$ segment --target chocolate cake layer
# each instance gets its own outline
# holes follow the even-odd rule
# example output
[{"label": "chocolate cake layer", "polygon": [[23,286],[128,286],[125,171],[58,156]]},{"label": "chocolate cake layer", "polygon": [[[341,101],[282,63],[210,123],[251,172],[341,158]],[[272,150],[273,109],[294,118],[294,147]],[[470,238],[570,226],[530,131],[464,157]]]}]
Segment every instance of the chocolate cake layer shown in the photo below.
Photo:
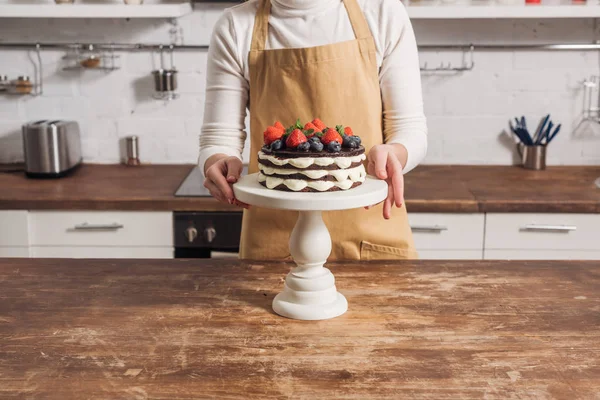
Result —
[{"label": "chocolate cake layer", "polygon": [[[291,165],[286,165],[280,166],[276,165],[266,159],[262,159],[258,159],[259,164],[266,166],[280,169],[299,170],[300,168],[295,167]],[[328,166],[324,166],[312,165],[306,168],[302,168],[301,170],[337,170],[342,169],[334,163]],[[351,164],[349,168],[354,168],[360,166],[363,162],[357,162]]]},{"label": "chocolate cake layer", "polygon": [[342,148],[340,152],[332,153],[325,150],[321,152],[306,151],[286,150],[271,151],[269,148],[264,147],[261,149],[263,153],[274,156],[278,158],[284,159],[291,158],[299,158],[310,157],[314,158],[329,157],[350,157],[359,155],[365,153],[365,149],[362,145],[359,148],[355,149]]},{"label": "chocolate cake layer", "polygon": [[[307,187],[301,190],[297,191],[293,191],[283,184],[281,184],[270,190],[275,190],[300,193],[298,192],[310,192],[321,193],[339,191],[345,190],[335,186],[334,186],[329,189],[325,191],[320,191]],[[360,186],[363,182],[355,182],[350,189]],[[266,182],[261,182],[259,183],[265,187],[266,187]]]}]

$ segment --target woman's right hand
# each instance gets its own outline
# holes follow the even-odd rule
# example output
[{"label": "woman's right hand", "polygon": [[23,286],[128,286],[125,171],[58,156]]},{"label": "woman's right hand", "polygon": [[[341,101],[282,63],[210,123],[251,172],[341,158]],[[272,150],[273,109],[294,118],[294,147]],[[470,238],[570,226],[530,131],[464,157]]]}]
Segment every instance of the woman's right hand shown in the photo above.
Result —
[{"label": "woman's right hand", "polygon": [[243,168],[242,161],[236,157],[221,154],[210,157],[205,164],[205,177],[204,185],[209,191],[212,196],[221,202],[231,204],[248,209],[250,205],[237,201],[233,192],[232,185],[239,180]]}]

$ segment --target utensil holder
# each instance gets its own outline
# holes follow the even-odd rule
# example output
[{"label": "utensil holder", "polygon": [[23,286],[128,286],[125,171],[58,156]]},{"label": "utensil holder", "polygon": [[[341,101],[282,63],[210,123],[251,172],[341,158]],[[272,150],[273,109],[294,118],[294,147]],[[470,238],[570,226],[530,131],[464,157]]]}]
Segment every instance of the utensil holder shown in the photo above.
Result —
[{"label": "utensil holder", "polygon": [[546,170],[546,146],[541,145],[527,146],[520,144],[517,147],[522,160],[522,166],[527,169],[536,170]]}]

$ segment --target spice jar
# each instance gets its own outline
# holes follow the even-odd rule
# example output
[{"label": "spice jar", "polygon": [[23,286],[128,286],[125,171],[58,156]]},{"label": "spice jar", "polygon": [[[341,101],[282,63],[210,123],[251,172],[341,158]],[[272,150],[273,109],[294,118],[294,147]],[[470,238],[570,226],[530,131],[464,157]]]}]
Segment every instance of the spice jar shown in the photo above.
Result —
[{"label": "spice jar", "polygon": [[13,86],[14,93],[19,94],[29,94],[31,93],[33,89],[33,85],[28,76],[20,76],[13,82],[12,86]]},{"label": "spice jar", "polygon": [[10,83],[7,76],[5,75],[0,75],[0,92],[7,91],[10,84]]}]

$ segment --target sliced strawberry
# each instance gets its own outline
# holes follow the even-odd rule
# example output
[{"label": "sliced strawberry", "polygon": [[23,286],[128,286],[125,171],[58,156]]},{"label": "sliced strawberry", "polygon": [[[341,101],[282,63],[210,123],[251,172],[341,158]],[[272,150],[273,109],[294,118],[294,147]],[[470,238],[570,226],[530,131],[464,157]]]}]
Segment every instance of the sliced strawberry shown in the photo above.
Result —
[{"label": "sliced strawberry", "polygon": [[285,127],[283,126],[281,122],[277,121],[276,121],[273,126],[278,129],[282,129],[281,130],[285,131]]}]

